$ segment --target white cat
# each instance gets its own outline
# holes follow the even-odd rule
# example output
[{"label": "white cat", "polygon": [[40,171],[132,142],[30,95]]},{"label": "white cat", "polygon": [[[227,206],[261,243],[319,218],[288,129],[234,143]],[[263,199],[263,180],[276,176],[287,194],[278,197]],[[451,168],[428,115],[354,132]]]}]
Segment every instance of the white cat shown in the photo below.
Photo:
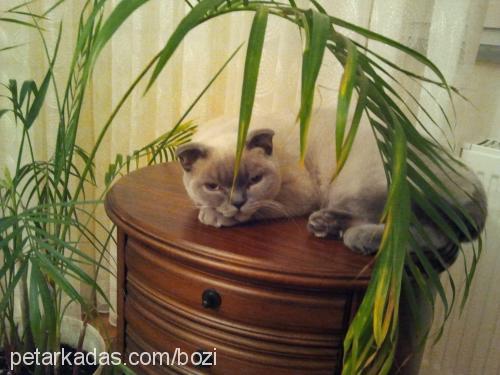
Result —
[{"label": "white cat", "polygon": [[[366,254],[375,252],[379,247],[384,227],[380,220],[387,196],[387,181],[375,136],[370,125],[362,122],[347,162],[340,174],[331,182],[335,171],[334,110],[322,109],[316,111],[313,116],[305,162],[302,166],[299,162],[299,130],[294,117],[285,115],[253,116],[252,129],[248,135],[236,184],[232,189],[235,158],[237,118],[224,119],[202,125],[193,142],[182,146],[176,151],[184,171],[183,182],[190,197],[200,209],[199,219],[202,223],[218,227],[234,225],[251,220],[309,215],[308,230],[318,237],[331,237],[343,240],[346,245],[353,250]],[[462,168],[460,176],[456,176],[454,183],[446,177],[444,172],[428,163],[435,174],[444,182],[477,225],[474,231],[474,237],[483,229],[486,213],[486,198],[480,182],[470,170]],[[422,244],[430,239],[433,247],[440,248],[447,245],[449,241],[426,216],[415,211],[426,232],[426,239],[420,237]]]}]

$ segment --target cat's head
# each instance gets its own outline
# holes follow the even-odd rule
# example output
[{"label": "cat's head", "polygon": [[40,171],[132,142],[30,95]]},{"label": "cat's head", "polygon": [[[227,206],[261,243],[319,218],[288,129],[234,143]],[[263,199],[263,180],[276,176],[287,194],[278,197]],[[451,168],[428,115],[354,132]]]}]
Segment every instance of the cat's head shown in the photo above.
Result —
[{"label": "cat's head", "polygon": [[267,129],[258,129],[249,133],[243,153],[237,179],[233,189],[233,174],[235,162],[235,147],[221,147],[199,143],[189,143],[178,148],[176,154],[184,170],[183,181],[188,194],[197,206],[214,208],[226,217],[235,219],[241,222],[249,220],[256,211],[261,207],[263,202],[272,200],[279,193],[281,186],[281,176],[278,163],[273,154],[273,141],[274,131]]}]

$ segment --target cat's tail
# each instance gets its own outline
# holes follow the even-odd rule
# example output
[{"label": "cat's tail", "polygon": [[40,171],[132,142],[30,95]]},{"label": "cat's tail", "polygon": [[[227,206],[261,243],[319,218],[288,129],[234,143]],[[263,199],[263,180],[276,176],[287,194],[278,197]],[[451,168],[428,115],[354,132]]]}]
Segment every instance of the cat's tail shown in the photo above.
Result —
[{"label": "cat's tail", "polygon": [[[419,247],[424,250],[424,253],[433,267],[440,272],[443,271],[453,264],[457,257],[459,252],[459,245],[449,238],[432,223],[427,223],[422,226],[424,235],[421,228],[419,232],[415,228],[411,228],[412,233]],[[477,239],[484,229],[487,216],[487,201],[483,186],[479,184],[470,198],[461,205],[462,211],[455,211],[463,225],[459,226],[456,222],[449,219],[449,224],[456,234],[460,242],[470,242]]]}]

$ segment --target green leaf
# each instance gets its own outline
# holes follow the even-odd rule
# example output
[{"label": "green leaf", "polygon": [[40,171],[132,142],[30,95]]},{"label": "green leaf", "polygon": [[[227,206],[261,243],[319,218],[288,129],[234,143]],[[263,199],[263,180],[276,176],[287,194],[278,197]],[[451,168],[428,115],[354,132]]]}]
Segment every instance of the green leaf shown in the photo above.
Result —
[{"label": "green leaf", "polygon": [[[47,284],[47,280],[43,276],[39,268],[37,263],[32,263],[30,276],[31,276],[30,285],[30,321],[34,337],[38,347],[44,347],[43,343],[47,340],[49,344],[49,348],[54,349],[54,342],[56,338],[56,322],[57,320],[56,309],[54,305],[54,299]],[[47,331],[41,331],[40,325],[42,318],[39,305],[39,299],[41,299],[43,307],[43,321]]]},{"label": "green leaf", "polygon": [[27,114],[25,123],[26,129],[30,129],[36,119],[45,100],[45,98],[49,85],[52,74],[51,69],[49,69],[46,74],[44,79]]},{"label": "green leaf", "polygon": [[0,279],[3,279],[6,274],[10,271],[11,274],[15,273],[15,266],[17,262],[19,262],[20,255],[22,254],[25,245],[28,241],[28,237],[24,237],[21,241],[18,242],[12,252],[11,254],[7,251],[3,253],[6,259],[4,259],[4,263],[0,269]]},{"label": "green leaf", "polygon": [[[65,268],[64,272],[69,274],[68,271],[72,271],[75,276],[80,280],[89,286],[97,291],[103,298],[107,304],[112,305],[108,298],[106,294],[94,279],[84,271],[83,271],[81,267],[77,266],[74,259],[63,256],[60,252],[53,250],[55,249],[48,248],[50,255],[61,262],[61,263]],[[61,276],[64,277],[62,273]]]},{"label": "green leaf", "polygon": [[9,282],[2,295],[0,302],[0,311],[5,311],[6,306],[13,300],[14,292],[17,285],[27,270],[28,266],[28,262],[22,262],[14,276]]},{"label": "green leaf", "polygon": [[442,301],[444,306],[445,316],[447,318],[450,312],[447,298],[446,293],[442,284],[439,278],[438,272],[433,268],[428,259],[426,255],[421,248],[417,247],[414,250],[414,254],[417,256],[419,265],[423,268],[426,277],[428,278],[427,283],[433,286],[437,291]]},{"label": "green leaf", "polygon": [[[356,84],[356,76],[358,65],[358,52],[356,46],[347,38],[342,38],[347,46],[347,58],[340,84],[337,107],[336,120],[336,152],[337,164],[339,163],[340,155],[342,154],[342,150],[344,139],[345,129],[349,113],[349,109],[353,91]],[[361,107],[361,114],[364,107]]]},{"label": "green leaf", "polygon": [[30,276],[29,299],[29,319],[30,327],[34,342],[37,348],[44,348],[44,338],[45,336],[42,332],[41,328],[42,318],[40,306],[39,302],[38,283],[43,282],[38,279],[36,270],[32,269]]},{"label": "green leaf", "polygon": [[[377,261],[372,275],[372,279],[362,303],[349,329],[344,342],[345,355],[344,360],[344,373],[349,374],[370,373],[387,373],[394,356],[395,347],[392,343],[396,342],[397,336],[399,301],[406,251],[401,250],[407,248],[410,220],[410,194],[406,178],[406,137],[400,122],[394,121],[392,130],[388,135],[392,143],[393,148],[390,157],[390,175],[392,179],[386,204],[385,230],[377,257]],[[373,337],[375,345],[369,343]],[[371,321],[372,328],[366,324]]]},{"label": "green leaf", "polygon": [[246,56],[242,89],[239,120],[237,140],[236,157],[233,178],[233,187],[236,181],[250,123],[251,119],[259,71],[260,64],[264,42],[268,16],[268,11],[266,7],[259,7],[254,17],[250,33]]},{"label": "green leaf", "polygon": [[[384,235],[379,252],[391,252],[390,260],[392,271],[389,281],[390,288],[384,288],[383,283],[378,283],[374,307],[374,334],[375,340],[380,346],[387,336],[390,323],[386,320],[391,319],[397,322],[397,315],[404,262],[407,247],[409,234],[410,218],[411,207],[409,190],[406,178],[406,138],[401,126],[396,125],[393,142],[394,142],[391,171],[391,175],[393,179],[389,192],[387,205],[389,207]],[[388,316],[383,316],[387,313],[384,311],[387,306],[391,306],[394,310],[388,312]],[[391,298],[386,302],[380,297]],[[387,249],[384,240],[388,238]]]},{"label": "green leaf", "polygon": [[33,80],[30,80],[23,82],[20,92],[19,97],[19,107],[20,105],[21,107],[24,102],[25,98],[28,93],[34,93],[36,97],[36,95],[38,91],[36,84]]},{"label": "green leaf", "polygon": [[[469,296],[470,290],[477,266],[479,259],[481,253],[483,248],[483,241],[480,236],[477,240],[478,246],[477,255],[475,251],[475,246],[476,245],[472,244],[473,258],[471,266],[469,272],[466,272],[466,284],[464,289],[461,303],[460,308],[460,313],[462,313]],[[465,258],[464,261],[465,263]]]},{"label": "green leaf", "polygon": [[6,109],[1,109],[0,112],[0,118],[7,113],[11,111],[12,110]]},{"label": "green leaf", "polygon": [[0,22],[4,22],[13,23],[29,27],[36,28],[37,28],[37,26],[28,22],[16,19],[3,17],[0,17]]},{"label": "green leaf", "polygon": [[301,96],[301,104],[299,116],[300,120],[300,154],[302,163],[305,158],[314,97],[315,86],[321,66],[327,41],[329,38],[332,30],[328,16],[317,11],[311,9],[305,12],[303,19],[303,23],[306,33],[306,46],[303,54],[302,67]]},{"label": "green leaf", "polygon": [[317,0],[311,0],[311,3],[315,6],[318,11],[324,14],[327,14],[326,10],[321,5]]},{"label": "green leaf", "polygon": [[335,17],[331,16],[330,17],[331,22],[339,26],[346,28],[366,37],[397,49],[405,53],[431,69],[434,73],[439,78],[446,89],[450,92],[450,90],[446,80],[443,74],[437,66],[425,56],[417,51],[394,40],[377,33],[371,31]]},{"label": "green leaf", "polygon": [[94,63],[97,57],[106,44],[120,27],[128,18],[131,15],[141,6],[150,0],[122,0],[113,10],[100,29],[94,40],[94,47],[92,52],[93,54],[91,58],[92,63]]},{"label": "green leaf", "polygon": [[9,13],[23,16],[27,16],[31,18],[42,19],[42,20],[46,20],[49,19],[45,17],[45,16],[30,12],[22,11],[11,10]]},{"label": "green leaf", "polygon": [[25,45],[25,43],[21,43],[21,44],[12,45],[0,48],[0,52],[1,52],[17,48]]},{"label": "green leaf", "polygon": [[66,1],[67,0],[58,0],[43,13],[43,15],[44,17],[51,13],[53,11],[60,5]]},{"label": "green leaf", "polygon": [[367,82],[365,77],[362,77],[360,81],[360,91],[357,105],[355,111],[353,119],[347,136],[339,156],[337,160],[337,164],[335,174],[333,178],[338,175],[344,166],[352,148],[363,113],[366,109],[367,93]]},{"label": "green leaf", "polygon": [[10,13],[11,12],[16,11],[16,10],[21,8],[27,5],[31,4],[37,0],[29,0],[22,3],[18,4],[13,7],[8,9],[6,12]]},{"label": "green leaf", "polygon": [[29,311],[30,325],[34,340],[37,347],[41,348],[45,347],[46,332],[42,331],[41,327],[43,318],[40,307],[40,298],[45,298],[45,296],[41,296],[39,292],[39,286],[46,283],[46,281],[43,277],[40,271],[36,265],[32,264],[30,275],[29,300]]},{"label": "green leaf", "polygon": [[[233,52],[192,102],[177,121],[175,125],[169,131],[148,144],[141,149],[133,152],[136,153],[143,153],[148,150],[152,150],[152,162],[156,161],[158,154],[161,158],[161,151],[164,151],[168,147],[185,143],[191,139],[196,127],[191,121],[185,122],[184,121],[192,110],[201,99],[227,66],[233,59],[243,46],[241,43]],[[166,156],[166,160],[174,160],[175,158],[173,150],[168,150],[171,151],[171,156]],[[108,169],[108,179],[112,177],[112,172],[114,171]],[[177,139],[178,136],[181,139]]]},{"label": "green leaf", "polygon": [[174,31],[168,40],[165,46],[159,54],[157,63],[154,69],[150,80],[145,91],[148,91],[157,78],[160,73],[186,35],[194,28],[203,22],[208,12],[212,11],[226,0],[200,0],[183,19]]},{"label": "green leaf", "polygon": [[56,267],[45,255],[41,253],[37,253],[36,257],[32,257],[31,261],[45,273],[51,279],[73,300],[77,301],[83,305],[85,305],[84,299],[65,277],[61,270]]},{"label": "green leaf", "polygon": [[[371,77],[377,84],[381,85],[383,89],[387,89],[392,95],[394,95],[412,116],[414,120],[418,123],[423,131],[437,144],[438,142],[434,135],[427,128],[416,114],[411,106],[398,93],[394,87],[393,87],[380,76],[375,70],[375,68],[380,71],[398,85],[398,87],[404,91],[424,113],[429,120],[439,129],[446,140],[446,135],[440,127],[437,121],[432,117],[427,109],[414,94],[383,67],[365,55],[360,55],[362,68],[367,76]],[[417,79],[409,76],[419,84],[422,89],[429,93],[435,103],[440,109],[449,127],[451,128],[450,120],[446,114],[443,107],[424,85],[420,84]],[[368,50],[362,45],[358,43],[355,43],[357,46],[372,54],[374,53]],[[431,82],[441,87],[443,85],[436,81]],[[395,64],[393,64],[396,69],[402,69]],[[390,61],[383,59],[388,64],[392,64]],[[420,80],[425,80],[425,78],[418,76]]]},{"label": "green leaf", "polygon": [[[74,145],[74,150],[76,154],[80,157],[85,164],[90,166],[89,168],[90,182],[95,185],[96,184],[95,171],[95,161],[91,160],[89,155],[88,154],[84,149],[77,145]],[[76,173],[79,173],[78,168],[75,168]]]},{"label": "green leaf", "polygon": [[[4,248],[9,245],[9,242],[18,236],[18,233],[12,231],[0,236],[0,248]],[[0,269],[0,280],[3,276],[3,274],[2,270],[7,266],[7,262],[5,262],[9,259],[4,259],[4,263]],[[7,248],[6,253],[10,253]]]}]

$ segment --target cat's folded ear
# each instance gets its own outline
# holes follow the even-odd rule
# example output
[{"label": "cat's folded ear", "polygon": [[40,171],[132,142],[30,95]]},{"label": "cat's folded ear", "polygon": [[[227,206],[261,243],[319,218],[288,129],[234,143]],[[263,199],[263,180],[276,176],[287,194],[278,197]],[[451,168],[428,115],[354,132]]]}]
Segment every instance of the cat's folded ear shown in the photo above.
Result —
[{"label": "cat's folded ear", "polygon": [[176,149],[176,155],[180,162],[183,168],[187,172],[191,172],[193,165],[198,159],[207,157],[208,151],[207,147],[201,144],[192,142],[194,143],[189,143],[181,146]]},{"label": "cat's folded ear", "polygon": [[247,138],[246,147],[248,149],[252,149],[258,147],[263,149],[267,155],[271,155],[273,150],[273,141],[274,131],[270,129],[257,129],[250,132]]}]

